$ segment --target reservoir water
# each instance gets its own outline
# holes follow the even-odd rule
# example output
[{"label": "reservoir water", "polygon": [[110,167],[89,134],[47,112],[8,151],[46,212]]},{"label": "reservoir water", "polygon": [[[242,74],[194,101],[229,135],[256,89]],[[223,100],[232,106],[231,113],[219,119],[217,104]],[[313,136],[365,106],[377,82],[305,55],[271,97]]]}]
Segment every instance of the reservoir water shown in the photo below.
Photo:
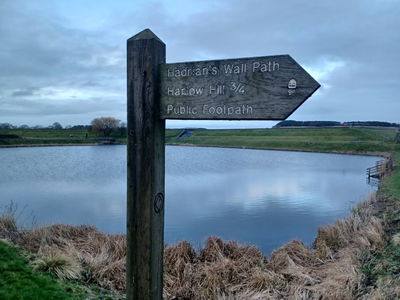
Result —
[{"label": "reservoir water", "polygon": [[[196,248],[201,246],[205,238],[212,235],[256,245],[266,254],[294,238],[300,239],[308,245],[312,243],[318,228],[350,214],[351,207],[366,199],[375,188],[366,184],[365,169],[374,165],[379,158],[375,157],[346,155],[280,151],[195,147],[166,146],[165,242],[172,243],[181,240],[190,240]],[[96,226],[99,230],[110,233],[124,233],[126,224],[126,146],[76,146],[62,147],[0,148],[0,209],[4,210],[12,202],[18,206],[18,220],[29,227],[33,215],[38,226],[59,223],[76,225],[87,224]]]}]

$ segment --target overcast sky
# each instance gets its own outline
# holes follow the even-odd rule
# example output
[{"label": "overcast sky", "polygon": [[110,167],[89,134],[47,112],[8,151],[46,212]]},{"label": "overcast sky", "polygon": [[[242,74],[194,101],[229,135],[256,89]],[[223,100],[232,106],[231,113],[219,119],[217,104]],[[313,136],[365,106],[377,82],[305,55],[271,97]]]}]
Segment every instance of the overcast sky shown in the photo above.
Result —
[{"label": "overcast sky", "polygon": [[[167,62],[188,61],[289,54],[321,84],[321,88],[288,118],[296,120],[379,121],[400,122],[400,0],[338,0],[334,1],[314,0],[273,1],[263,0],[195,0],[156,1],[126,0],[42,0],[38,1],[16,0],[0,0],[0,123],[8,122],[17,125],[49,125],[57,121],[64,125],[89,124],[94,117],[110,116],[126,121],[126,40],[147,27],[167,44]],[[228,128],[269,126],[276,122],[168,121],[168,127],[223,127]]]}]

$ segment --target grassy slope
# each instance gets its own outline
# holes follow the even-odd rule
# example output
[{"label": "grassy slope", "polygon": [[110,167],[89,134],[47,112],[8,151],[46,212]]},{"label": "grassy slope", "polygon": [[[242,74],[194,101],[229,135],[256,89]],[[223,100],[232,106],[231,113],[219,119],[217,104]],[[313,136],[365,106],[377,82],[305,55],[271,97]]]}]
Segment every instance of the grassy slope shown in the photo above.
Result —
[{"label": "grassy slope", "polygon": [[[13,129],[11,130],[0,130],[0,134],[12,134],[17,135],[21,138],[5,139],[0,139],[0,146],[23,145],[40,145],[63,144],[94,144],[98,142],[98,137],[92,133],[85,130],[67,130],[69,129],[61,130],[39,129],[34,130],[32,129],[21,130],[19,129]],[[110,136],[116,139],[120,142],[125,142],[126,139],[118,133],[114,133]]]},{"label": "grassy slope", "polygon": [[[93,144],[98,143],[98,138],[101,138],[92,133],[85,130],[71,130],[65,129],[61,130],[41,129],[35,129],[37,130],[29,129],[24,130],[18,129],[13,129],[11,130],[0,130],[0,134],[9,134],[18,135],[20,138],[0,138],[0,146],[27,145],[49,145],[56,144],[54,145]],[[120,143],[126,143],[126,136],[119,133],[112,133],[111,137],[116,139]],[[182,130],[166,130],[166,139],[176,137]]]},{"label": "grassy slope", "polygon": [[17,247],[0,241],[0,299],[54,299],[115,299],[120,298],[106,290],[95,287],[90,287],[79,285],[81,284],[65,281],[57,280],[48,274],[36,271],[28,264],[28,260],[24,255],[23,251]]},{"label": "grassy slope", "polygon": [[[394,143],[395,129],[353,128],[303,128],[299,129],[254,129],[232,130],[195,130],[191,137],[182,139],[176,138],[183,130],[166,130],[166,144],[185,144],[209,146],[251,148],[330,152],[334,151],[343,152],[387,152],[399,150],[400,146]],[[91,133],[84,130],[50,130],[42,129],[40,130],[0,130],[0,134],[14,134],[20,136],[20,138],[14,139],[0,139],[0,146],[25,145],[75,144],[92,144],[97,143],[97,137]],[[115,132],[112,136],[122,143],[126,142],[126,138]]]},{"label": "grassy slope", "polygon": [[391,175],[383,180],[379,192],[382,203],[380,216],[385,222],[386,237],[384,250],[365,262],[362,268],[365,278],[365,284],[368,289],[374,288],[382,294],[382,299],[392,299],[392,294],[394,287],[400,287],[400,152],[396,153],[396,166]]},{"label": "grassy slope", "polygon": [[384,183],[383,188],[383,190],[387,196],[394,198],[400,201],[400,168],[399,170],[400,164],[400,153],[397,153],[395,163],[398,167]]},{"label": "grassy slope", "polygon": [[167,138],[167,143],[174,144],[188,144],[208,146],[236,147],[291,150],[328,152],[332,151],[347,152],[386,152],[398,150],[400,147],[394,143],[395,129],[351,128],[304,128],[300,129],[264,129],[242,130],[196,130],[191,137],[179,140],[176,136]]},{"label": "grassy slope", "polygon": [[15,247],[10,246],[4,243],[0,242],[0,299],[79,299],[79,298],[68,292],[59,284],[53,279],[49,277],[35,272],[30,268],[28,267],[27,262],[23,257],[17,254],[18,252]]}]

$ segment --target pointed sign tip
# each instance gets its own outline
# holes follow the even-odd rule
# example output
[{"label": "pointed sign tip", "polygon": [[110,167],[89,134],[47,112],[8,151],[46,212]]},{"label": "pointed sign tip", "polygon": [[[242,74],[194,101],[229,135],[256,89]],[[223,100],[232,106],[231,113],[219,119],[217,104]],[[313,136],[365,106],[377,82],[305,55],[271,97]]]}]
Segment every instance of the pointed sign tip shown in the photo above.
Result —
[{"label": "pointed sign tip", "polygon": [[154,39],[160,42],[162,42],[151,30],[147,28],[135,35],[130,38],[129,40],[141,40]]}]

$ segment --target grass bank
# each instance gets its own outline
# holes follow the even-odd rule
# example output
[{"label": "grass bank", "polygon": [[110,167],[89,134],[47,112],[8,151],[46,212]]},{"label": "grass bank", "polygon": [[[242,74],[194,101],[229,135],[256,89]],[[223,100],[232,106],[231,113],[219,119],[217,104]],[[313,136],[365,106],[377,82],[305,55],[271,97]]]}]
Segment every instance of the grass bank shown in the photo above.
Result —
[{"label": "grass bank", "polygon": [[[6,130],[0,130],[0,147],[31,146],[41,146],[64,145],[94,145],[99,143],[100,137],[87,130],[78,130],[62,129],[58,130],[54,129],[10,129]],[[113,133],[110,137],[116,140],[117,143],[126,143],[126,136],[119,133]]]},{"label": "grass bank", "polygon": [[0,242],[0,299],[74,299],[74,295],[68,292],[54,279],[48,276],[34,272],[27,264],[27,262],[19,252],[20,252],[15,246],[9,245],[3,242]]},{"label": "grass bank", "polygon": [[400,208],[400,153],[398,152],[395,157],[397,166],[390,176],[384,179],[380,186],[378,194],[380,199],[376,214],[383,222],[385,231],[384,236],[384,245],[383,249],[368,260],[366,260],[362,266],[363,275],[365,276],[365,290],[373,296],[373,299],[400,299]]},{"label": "grass bank", "polygon": [[[291,128],[289,129],[253,129],[231,130],[210,130],[202,129],[194,130],[191,136],[184,138],[178,138],[183,130],[166,129],[166,143],[172,145],[185,145],[227,147],[282,150],[350,153],[379,154],[383,152],[400,151],[400,144],[395,143],[396,129],[392,128]],[[91,145],[99,143],[99,137],[85,130],[74,130],[64,129],[60,130],[46,129],[13,129],[11,130],[0,130],[0,147],[25,146],[68,145]],[[126,143],[126,136],[114,132],[111,137],[116,139],[117,143]],[[14,138],[7,138],[7,135],[14,135]]]},{"label": "grass bank", "polygon": [[[6,300],[23,299],[29,300],[34,299],[58,299],[62,300],[67,299],[75,300],[82,299],[118,299],[118,295],[107,290],[94,286],[87,286],[71,281],[60,280],[48,273],[42,272],[28,263],[34,260],[34,255],[13,244],[4,241],[0,241],[0,299]],[[58,267],[54,263],[53,268]]]},{"label": "grass bank", "polygon": [[384,152],[389,152],[400,151],[400,144],[395,143],[396,133],[397,129],[377,128],[294,128],[289,129],[255,129],[233,130],[194,130],[191,136],[186,138],[179,138],[179,134],[175,136],[168,135],[166,141],[168,144],[206,146],[229,147],[263,149],[303,151],[351,153],[378,154]]},{"label": "grass bank", "polygon": [[[66,129],[5,129],[0,131],[0,147],[9,147],[32,146],[53,146],[72,145],[94,145],[99,144],[99,141],[104,137],[96,135],[90,131],[86,130]],[[110,138],[114,138],[117,144],[125,144],[127,141],[126,132],[115,132],[110,134]],[[166,139],[177,137],[182,130],[166,130]]]}]

